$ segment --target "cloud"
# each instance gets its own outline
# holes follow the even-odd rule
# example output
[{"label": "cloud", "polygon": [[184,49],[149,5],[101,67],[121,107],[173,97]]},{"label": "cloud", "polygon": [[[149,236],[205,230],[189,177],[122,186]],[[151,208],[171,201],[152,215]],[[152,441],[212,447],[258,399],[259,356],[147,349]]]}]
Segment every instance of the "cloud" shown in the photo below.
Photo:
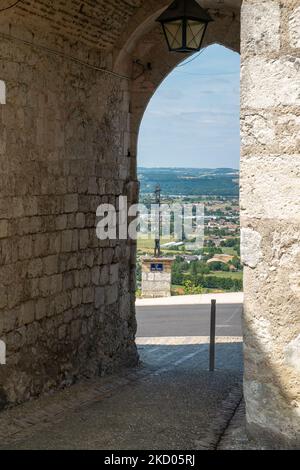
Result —
[{"label": "cloud", "polygon": [[174,101],[173,100],[177,101],[182,99],[183,97],[184,99],[184,94],[182,91],[174,89],[165,89],[160,92],[159,97],[163,99],[170,100]]},{"label": "cloud", "polygon": [[240,142],[239,131],[239,72],[240,64],[238,55],[219,46],[212,46],[196,60],[182,68],[184,73],[175,72],[170,74],[157,91],[151,100],[142,122],[139,139],[138,163],[148,166],[193,166],[198,165],[211,167],[219,162],[223,166],[238,167]]}]

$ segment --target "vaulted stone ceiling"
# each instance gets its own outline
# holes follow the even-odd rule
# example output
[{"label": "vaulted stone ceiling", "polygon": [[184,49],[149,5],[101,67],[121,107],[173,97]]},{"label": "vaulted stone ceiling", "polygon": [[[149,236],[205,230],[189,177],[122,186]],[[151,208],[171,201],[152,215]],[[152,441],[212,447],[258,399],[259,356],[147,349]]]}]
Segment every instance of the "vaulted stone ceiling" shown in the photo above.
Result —
[{"label": "vaulted stone ceiling", "polygon": [[[13,10],[14,17],[18,22],[21,21],[26,24],[33,24],[65,37],[82,41],[89,46],[104,49],[108,48],[113,45],[116,39],[130,18],[141,5],[144,0],[22,0]],[[12,4],[13,0],[2,0],[1,5],[5,2],[4,7]]]},{"label": "vaulted stone ceiling", "polygon": [[[90,47],[105,50],[109,49],[115,44],[122,33],[128,26],[131,18],[142,8],[150,14],[161,8],[165,7],[171,1],[165,0],[20,0],[19,4],[1,14],[0,23],[5,17],[11,19],[12,23],[19,23],[26,27],[40,29],[44,32],[49,32],[61,37],[67,38],[73,41],[79,41]],[[239,8],[242,0],[201,0],[201,5],[205,8],[215,9],[232,8]],[[1,0],[1,8],[9,7],[14,4],[14,0]]]}]

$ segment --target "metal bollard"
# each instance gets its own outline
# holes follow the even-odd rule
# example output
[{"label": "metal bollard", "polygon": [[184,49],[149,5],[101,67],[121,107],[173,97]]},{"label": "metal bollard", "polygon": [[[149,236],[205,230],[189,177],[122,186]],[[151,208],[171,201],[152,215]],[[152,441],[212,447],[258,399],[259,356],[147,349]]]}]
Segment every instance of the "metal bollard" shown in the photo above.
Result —
[{"label": "metal bollard", "polygon": [[216,300],[214,299],[212,300],[211,301],[211,308],[210,329],[210,342],[209,363],[209,371],[213,372],[215,369],[215,346],[216,326]]}]

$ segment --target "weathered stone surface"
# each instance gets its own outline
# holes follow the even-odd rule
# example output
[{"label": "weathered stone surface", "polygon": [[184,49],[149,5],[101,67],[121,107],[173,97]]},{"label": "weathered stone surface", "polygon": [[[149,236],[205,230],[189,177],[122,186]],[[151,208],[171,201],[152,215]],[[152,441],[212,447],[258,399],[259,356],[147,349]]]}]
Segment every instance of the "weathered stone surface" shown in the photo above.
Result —
[{"label": "weathered stone surface", "polygon": [[[252,437],[259,439],[260,445],[270,448],[300,448],[300,434],[299,397],[300,385],[297,361],[299,362],[298,339],[300,331],[299,245],[300,237],[300,192],[299,125],[299,67],[294,48],[296,43],[294,28],[300,29],[295,11],[299,2],[292,0],[280,3],[279,31],[275,35],[275,30],[278,26],[278,15],[275,23],[269,22],[267,16],[256,24],[257,12],[269,5],[268,14],[274,15],[279,2],[248,0],[243,2],[242,15],[242,72],[241,95],[242,123],[241,196],[242,252],[245,265],[244,278],[245,301],[244,312],[244,350],[245,366],[244,389],[247,417],[247,428]],[[260,28],[264,22],[267,31],[265,35]]]},{"label": "weathered stone surface", "polygon": [[297,7],[299,8],[295,8],[290,16],[289,21],[289,25],[290,43],[293,48],[300,48],[300,30],[299,26],[300,22],[300,6]]},{"label": "weathered stone surface", "polygon": [[271,113],[263,113],[261,112],[257,113],[253,112],[248,114],[244,113],[242,123],[242,146],[252,146],[258,145],[269,146],[273,144],[276,135],[275,130],[275,126],[273,121],[273,117]]},{"label": "weathered stone surface", "polygon": [[272,0],[263,1],[244,2],[243,9],[243,20],[242,37],[244,52],[251,51],[251,55],[254,53],[260,55],[269,52],[278,51],[280,47],[280,2]]},{"label": "weathered stone surface", "polygon": [[245,158],[241,163],[241,202],[242,216],[247,217],[271,219],[300,220],[300,155],[256,155],[254,154]]},{"label": "weathered stone surface", "polygon": [[299,85],[299,75],[300,59],[290,56],[284,55],[277,59],[270,59],[258,56],[254,56],[244,61],[241,68],[242,80],[241,92],[242,104],[242,109],[247,107],[256,109],[265,108],[273,108],[281,106],[300,106]]},{"label": "weathered stone surface", "polygon": [[262,254],[260,249],[261,239],[261,235],[257,232],[252,229],[248,228],[241,228],[241,259],[244,264],[245,265],[255,269],[260,259]]},{"label": "weathered stone surface", "polygon": [[[298,335],[298,337],[293,340],[286,346],[285,351],[285,356],[287,364],[294,369],[299,372],[300,372],[300,335]],[[300,410],[300,405],[298,406],[299,410]]]}]

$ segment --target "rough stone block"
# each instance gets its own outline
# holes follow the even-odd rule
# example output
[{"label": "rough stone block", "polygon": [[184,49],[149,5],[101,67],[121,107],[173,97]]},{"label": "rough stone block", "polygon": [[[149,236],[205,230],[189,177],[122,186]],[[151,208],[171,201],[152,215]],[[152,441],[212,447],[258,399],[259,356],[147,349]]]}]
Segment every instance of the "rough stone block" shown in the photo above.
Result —
[{"label": "rough stone block", "polygon": [[278,59],[268,59],[258,56],[244,61],[241,68],[242,81],[241,90],[241,97],[242,109],[249,108],[255,109],[266,108],[273,108],[281,106],[295,106],[300,105],[299,84],[299,67],[300,59],[290,56],[283,56]]},{"label": "rough stone block", "polygon": [[80,230],[79,245],[81,250],[82,249],[86,249],[88,247],[89,243],[89,231],[87,230]]},{"label": "rough stone block", "polygon": [[110,305],[114,303],[118,300],[119,291],[118,286],[118,284],[116,284],[109,286],[105,287],[105,303],[106,305]]},{"label": "rough stone block", "polygon": [[120,268],[119,264],[112,264],[110,267],[110,284],[114,284],[118,281],[119,277],[119,270]]},{"label": "rough stone block", "polygon": [[300,165],[300,155],[270,156],[261,155],[248,157],[242,160],[241,165],[241,213],[242,217],[262,218],[267,219],[300,220],[300,179],[298,169]]},{"label": "rough stone block", "polygon": [[99,266],[95,266],[92,270],[92,281],[94,285],[98,286],[100,282],[100,270]]},{"label": "rough stone block", "polygon": [[259,0],[250,3],[245,1],[242,7],[242,31],[241,36],[243,52],[246,55],[248,51],[252,54],[264,54],[268,52],[278,51],[280,47],[280,6],[279,1],[273,0],[263,1]]},{"label": "rough stone block", "polygon": [[45,275],[49,275],[56,274],[58,271],[58,259],[57,255],[51,255],[53,256],[49,256],[43,259],[43,270]]},{"label": "rough stone block", "polygon": [[261,248],[261,235],[257,232],[252,229],[248,228],[241,228],[241,261],[246,265],[252,268],[256,267],[262,255]]},{"label": "rough stone block", "polygon": [[72,250],[72,244],[73,232],[71,231],[72,230],[62,231],[61,246],[63,252],[71,252]]},{"label": "rough stone block", "polygon": [[82,294],[82,299],[83,303],[87,304],[90,303],[94,302],[94,288],[92,287],[87,287],[83,289]]},{"label": "rough stone block", "polygon": [[31,259],[28,265],[28,277],[33,278],[35,278],[41,276],[43,272],[43,263],[41,258]]},{"label": "rough stone block", "polygon": [[65,230],[67,227],[67,215],[65,214],[61,215],[59,215],[56,219],[56,229],[59,230]]},{"label": "rough stone block", "polygon": [[291,15],[289,19],[289,27],[290,43],[293,48],[300,48],[300,6],[294,10]]},{"label": "rough stone block", "polygon": [[242,138],[241,142],[243,146],[250,146],[252,147],[257,145],[270,146],[274,143],[276,135],[276,130],[274,120],[272,113],[264,113],[260,112],[256,113],[244,112],[242,117],[241,124],[241,130]]},{"label": "rough stone block", "polygon": [[108,284],[109,280],[109,266],[107,265],[105,265],[100,268],[100,285],[103,286]]},{"label": "rough stone block", "polygon": [[95,289],[95,307],[98,308],[101,306],[105,304],[105,291],[104,287],[99,287]]},{"label": "rough stone block", "polygon": [[66,195],[65,198],[65,212],[68,213],[77,212],[78,210],[78,195],[76,194],[72,194],[70,195]]},{"label": "rough stone block", "polygon": [[8,221],[6,220],[0,220],[0,238],[6,238],[8,235]]},{"label": "rough stone block", "polygon": [[2,309],[6,307],[7,303],[7,296],[6,287],[0,285],[0,309]]},{"label": "rough stone block", "polygon": [[29,301],[22,305],[21,310],[21,318],[22,324],[27,325],[33,322],[35,318],[35,302],[33,301]]}]

